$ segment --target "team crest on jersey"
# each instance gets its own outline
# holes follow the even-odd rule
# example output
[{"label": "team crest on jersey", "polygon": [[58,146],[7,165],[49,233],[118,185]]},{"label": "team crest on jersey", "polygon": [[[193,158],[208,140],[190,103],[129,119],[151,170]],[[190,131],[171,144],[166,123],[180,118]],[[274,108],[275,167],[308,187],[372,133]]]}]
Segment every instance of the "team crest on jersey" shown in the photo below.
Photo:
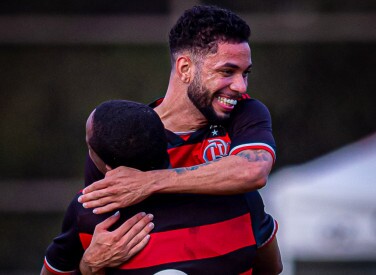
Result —
[{"label": "team crest on jersey", "polygon": [[218,139],[213,139],[207,140],[206,145],[203,150],[203,154],[202,156],[205,162],[208,162],[228,155],[230,144],[229,139],[228,141],[220,138],[216,138]]}]

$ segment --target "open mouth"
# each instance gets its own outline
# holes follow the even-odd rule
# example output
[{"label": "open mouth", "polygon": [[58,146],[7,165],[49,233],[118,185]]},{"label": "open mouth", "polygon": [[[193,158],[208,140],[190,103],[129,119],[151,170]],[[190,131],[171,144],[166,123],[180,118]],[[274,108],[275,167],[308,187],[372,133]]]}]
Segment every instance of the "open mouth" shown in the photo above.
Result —
[{"label": "open mouth", "polygon": [[218,102],[222,105],[224,106],[233,108],[237,103],[237,100],[233,99],[231,99],[219,96],[220,97],[217,97]]}]

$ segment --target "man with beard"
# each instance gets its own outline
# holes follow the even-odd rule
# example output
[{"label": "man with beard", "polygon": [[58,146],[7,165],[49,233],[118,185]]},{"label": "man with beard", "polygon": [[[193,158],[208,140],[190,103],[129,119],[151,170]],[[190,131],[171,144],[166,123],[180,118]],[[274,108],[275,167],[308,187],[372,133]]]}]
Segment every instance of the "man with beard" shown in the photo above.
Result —
[{"label": "man with beard", "polygon": [[[74,198],[66,211],[61,233],[51,243],[47,250],[41,274],[69,274],[78,271],[82,256],[86,254],[85,250],[92,242],[106,247],[106,239],[99,234],[107,228],[117,236],[123,236],[115,244],[130,252],[122,254],[112,254],[111,264],[96,270],[87,270],[81,264],[81,273],[89,274],[152,274],[174,270],[183,274],[246,274],[252,272],[252,268],[261,268],[254,261],[256,252],[269,246],[269,242],[275,238],[277,225],[273,218],[264,212],[264,205],[258,192],[254,191],[246,194],[224,195],[219,196],[196,194],[154,194],[141,202],[125,208],[117,209],[117,215],[112,212],[99,215],[92,213],[91,209],[84,208],[77,200],[79,193]],[[145,171],[168,168],[169,162],[165,130],[159,116],[149,107],[139,103],[123,100],[112,100],[100,104],[90,115],[86,124],[86,138],[90,159],[102,173],[114,168],[124,165]],[[280,261],[279,254],[268,254],[263,257],[270,263],[262,268],[263,272],[270,272],[270,266]],[[142,215],[143,211],[153,213],[157,222],[155,226],[150,222],[152,215]],[[98,249],[87,253],[102,253],[102,249]],[[115,225],[108,227],[115,221]]]},{"label": "man with beard", "polygon": [[[105,176],[98,171],[88,158],[86,169],[86,186],[78,200],[82,203],[84,208],[94,208],[93,212],[97,214],[109,212],[115,209],[135,204],[156,193],[182,193],[220,195],[240,194],[259,189],[265,185],[275,159],[275,144],[271,128],[271,118],[268,110],[260,101],[250,98],[247,94],[248,78],[252,65],[250,47],[248,43],[250,29],[246,22],[230,11],[212,6],[196,6],[184,12],[170,32],[169,37],[170,56],[172,68],[168,88],[164,98],[156,101],[151,105],[160,117],[164,125],[169,143],[170,169],[145,172],[125,167],[120,167],[109,172]],[[83,265],[95,269],[96,265],[108,265],[112,259],[104,257],[91,257],[89,252],[82,260]],[[279,254],[277,242],[275,238],[266,246],[258,250],[258,262],[262,263],[263,255],[270,253]],[[115,249],[110,246],[116,242],[116,236],[108,234],[108,250]],[[88,249],[97,250],[96,244],[92,243]],[[126,253],[119,250],[117,254]]]}]

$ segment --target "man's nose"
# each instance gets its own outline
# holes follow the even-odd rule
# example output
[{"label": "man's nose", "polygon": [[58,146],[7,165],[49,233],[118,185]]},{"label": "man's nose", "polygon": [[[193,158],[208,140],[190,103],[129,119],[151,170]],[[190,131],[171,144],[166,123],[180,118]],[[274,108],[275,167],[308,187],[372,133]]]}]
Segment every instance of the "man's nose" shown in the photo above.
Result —
[{"label": "man's nose", "polygon": [[248,82],[247,78],[242,75],[238,75],[234,77],[233,81],[230,86],[230,88],[231,90],[242,94],[246,92],[247,90]]}]

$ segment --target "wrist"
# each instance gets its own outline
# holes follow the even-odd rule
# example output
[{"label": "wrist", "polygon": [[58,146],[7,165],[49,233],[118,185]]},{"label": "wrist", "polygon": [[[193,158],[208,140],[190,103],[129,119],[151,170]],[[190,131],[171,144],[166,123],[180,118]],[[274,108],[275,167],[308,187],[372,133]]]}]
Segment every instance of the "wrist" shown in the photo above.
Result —
[{"label": "wrist", "polygon": [[80,262],[80,266],[79,267],[82,274],[89,275],[104,275],[104,268],[96,263],[91,261],[90,256],[85,253],[82,258]]},{"label": "wrist", "polygon": [[173,173],[171,169],[167,169],[163,170],[159,170],[151,171],[151,183],[148,189],[150,193],[150,195],[157,193],[167,193],[169,192],[169,188],[175,173]]}]

